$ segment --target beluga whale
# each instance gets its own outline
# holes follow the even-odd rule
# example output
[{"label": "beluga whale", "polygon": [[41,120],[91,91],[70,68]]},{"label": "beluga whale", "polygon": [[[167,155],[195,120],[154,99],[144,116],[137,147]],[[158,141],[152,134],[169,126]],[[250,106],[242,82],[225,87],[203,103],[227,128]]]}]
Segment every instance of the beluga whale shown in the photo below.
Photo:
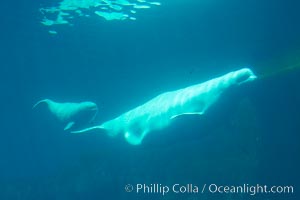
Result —
[{"label": "beluga whale", "polygon": [[42,105],[46,105],[49,111],[61,122],[66,124],[64,130],[68,130],[79,124],[84,124],[93,120],[97,114],[98,110],[97,106],[94,102],[86,101],[78,103],[70,102],[59,103],[49,99],[43,99],[34,104],[33,108],[35,108]]},{"label": "beluga whale", "polygon": [[244,68],[239,70],[228,73],[224,75],[199,84],[194,85],[181,89],[160,94],[147,102],[111,120],[98,125],[81,130],[71,132],[74,133],[83,133],[94,130],[103,130],[110,136],[122,135],[129,144],[136,145],[140,145],[147,134],[153,131],[165,128],[171,123],[174,118],[184,115],[203,115],[209,107],[217,101],[223,92],[230,88],[256,79],[256,75],[248,68]]}]

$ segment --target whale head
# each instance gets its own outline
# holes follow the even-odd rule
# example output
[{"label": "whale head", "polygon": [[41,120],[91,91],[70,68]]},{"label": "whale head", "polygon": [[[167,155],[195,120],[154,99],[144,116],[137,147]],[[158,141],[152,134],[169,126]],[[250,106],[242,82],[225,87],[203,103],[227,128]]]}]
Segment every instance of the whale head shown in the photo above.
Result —
[{"label": "whale head", "polygon": [[97,105],[93,102],[87,101],[85,102],[81,102],[80,104],[83,110],[93,111],[97,111],[98,109]]},{"label": "whale head", "polygon": [[[84,124],[92,122],[95,118],[98,112],[98,108],[96,104],[92,102],[86,101],[87,102],[83,102],[75,104],[74,105],[74,110],[77,112],[72,113],[72,115],[69,120],[75,122],[76,122],[77,125]],[[76,106],[76,110],[75,108]]]},{"label": "whale head", "polygon": [[236,76],[235,81],[237,85],[240,85],[247,82],[252,81],[256,79],[257,79],[257,77],[253,72],[251,69],[247,68],[242,68],[244,69],[241,69],[237,71],[233,72]]}]

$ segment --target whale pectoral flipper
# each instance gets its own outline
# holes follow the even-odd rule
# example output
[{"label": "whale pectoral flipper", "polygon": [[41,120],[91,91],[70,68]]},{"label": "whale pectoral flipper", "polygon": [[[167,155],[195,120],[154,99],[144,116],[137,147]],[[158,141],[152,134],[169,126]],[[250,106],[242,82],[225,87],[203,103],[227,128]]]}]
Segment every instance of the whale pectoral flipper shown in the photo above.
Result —
[{"label": "whale pectoral flipper", "polygon": [[145,130],[140,134],[132,132],[128,132],[128,130],[124,135],[124,136],[127,142],[131,144],[132,145],[140,145],[145,136],[146,136],[148,132],[149,131]]},{"label": "whale pectoral flipper", "polygon": [[188,115],[202,115],[205,113],[203,112],[194,112],[192,113],[184,113],[176,115],[174,115],[170,118],[173,119],[181,116]]},{"label": "whale pectoral flipper", "polygon": [[65,126],[64,130],[67,130],[71,128],[75,123],[76,122],[72,121],[70,122]]},{"label": "whale pectoral flipper", "polygon": [[105,130],[105,128],[100,125],[101,126],[95,126],[80,130],[76,131],[71,131],[71,133],[79,134],[80,133],[84,133],[95,130],[96,129],[100,129]]}]

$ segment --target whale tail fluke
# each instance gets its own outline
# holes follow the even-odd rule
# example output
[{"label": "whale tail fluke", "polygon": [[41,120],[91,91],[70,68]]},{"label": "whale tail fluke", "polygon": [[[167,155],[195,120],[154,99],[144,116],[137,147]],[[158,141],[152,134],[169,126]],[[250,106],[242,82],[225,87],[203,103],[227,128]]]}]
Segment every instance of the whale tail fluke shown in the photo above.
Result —
[{"label": "whale tail fluke", "polygon": [[106,130],[103,126],[99,125],[100,126],[95,126],[80,130],[76,131],[71,131],[71,133],[77,134],[84,133],[98,129],[105,130]]},{"label": "whale tail fluke", "polygon": [[48,99],[44,99],[39,101],[33,105],[32,109],[36,108],[39,104],[43,103],[47,103],[48,105],[49,101],[52,101]]}]

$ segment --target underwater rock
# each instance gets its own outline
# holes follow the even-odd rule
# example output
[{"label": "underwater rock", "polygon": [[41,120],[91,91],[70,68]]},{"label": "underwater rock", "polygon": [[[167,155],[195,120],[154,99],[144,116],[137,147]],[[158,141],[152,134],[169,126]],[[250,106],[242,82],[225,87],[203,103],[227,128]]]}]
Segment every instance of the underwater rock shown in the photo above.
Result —
[{"label": "underwater rock", "polygon": [[39,101],[32,107],[35,108],[40,105],[43,104],[47,105],[47,106],[49,110],[57,119],[63,123],[66,123],[64,130],[67,130],[73,127],[74,125],[83,123],[84,122],[92,121],[95,117],[98,111],[98,108],[96,104],[92,102],[86,101],[87,102],[73,103],[68,102],[64,103],[61,103],[55,102],[49,99],[46,99]]},{"label": "underwater rock", "polygon": [[78,131],[73,131],[73,133],[82,133],[96,129],[101,129],[106,131],[109,136],[123,135],[127,142],[133,145],[139,145],[148,133],[157,130],[167,127],[175,117],[186,115],[203,115],[209,107],[215,103],[223,92],[232,86],[242,84],[256,79],[256,77],[250,69],[244,68],[213,79],[203,83],[198,84],[185,88],[170,92],[163,93],[142,105],[135,108],[127,112],[112,120],[105,122],[101,125],[95,126]]}]

